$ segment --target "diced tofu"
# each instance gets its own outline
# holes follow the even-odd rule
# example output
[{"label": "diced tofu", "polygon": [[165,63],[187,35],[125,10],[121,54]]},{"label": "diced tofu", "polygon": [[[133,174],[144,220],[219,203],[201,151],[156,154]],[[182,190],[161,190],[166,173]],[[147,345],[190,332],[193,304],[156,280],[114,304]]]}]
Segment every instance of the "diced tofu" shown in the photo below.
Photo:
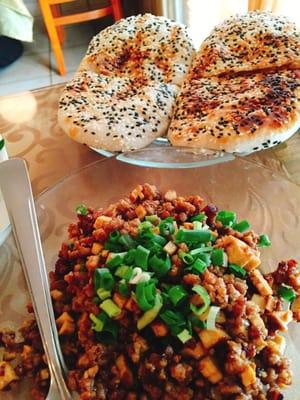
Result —
[{"label": "diced tofu", "polygon": [[165,193],[164,197],[166,201],[171,201],[176,199],[177,198],[177,194],[175,190],[169,190]]},{"label": "diced tofu", "polygon": [[135,210],[136,214],[139,219],[142,220],[144,219],[147,214],[146,210],[141,204],[139,205],[135,208]]},{"label": "diced tofu", "polygon": [[172,255],[177,251],[177,246],[171,241],[169,241],[164,247],[163,249],[167,254]]},{"label": "diced tofu", "polygon": [[267,301],[266,298],[260,295],[256,294],[254,294],[251,299],[251,301],[257,305],[258,305],[259,308],[261,312],[264,312],[266,305]]},{"label": "diced tofu", "polygon": [[60,290],[54,289],[55,290],[51,290],[50,294],[51,294],[52,299],[58,301],[62,299],[63,295],[63,294]]},{"label": "diced tofu", "polygon": [[293,316],[299,323],[300,319],[300,298],[299,294],[295,300],[294,300],[292,304],[291,309],[293,313]]},{"label": "diced tofu", "polygon": [[56,322],[59,328],[59,335],[64,335],[71,334],[74,332],[75,328],[74,320],[73,319],[67,312],[63,312],[60,317],[56,320]]},{"label": "diced tofu", "polygon": [[256,268],[260,265],[260,254],[257,250],[253,249],[241,240],[231,235],[224,236],[224,237],[218,241],[218,246],[224,248],[228,257],[229,263],[235,264],[245,268],[248,272]]},{"label": "diced tofu", "polygon": [[2,390],[10,384],[15,381],[19,379],[14,370],[10,364],[4,361],[3,361],[1,362],[0,363],[0,369],[1,373],[0,376],[0,390]]},{"label": "diced tofu", "polygon": [[253,385],[256,381],[256,375],[254,367],[247,365],[245,369],[241,374],[241,379],[244,386],[247,387]]},{"label": "diced tofu", "polygon": [[293,318],[293,314],[292,311],[288,310],[289,311],[274,311],[268,316],[271,320],[273,324],[274,325],[281,331],[287,331],[287,325],[291,322]]},{"label": "diced tofu", "polygon": [[186,346],[182,349],[182,354],[188,357],[189,357],[193,358],[197,360],[201,358],[201,357],[205,355],[205,351],[203,345],[200,343],[202,342],[197,342],[195,346],[193,348]]},{"label": "diced tofu", "polygon": [[122,354],[118,356],[115,363],[116,363],[116,366],[119,371],[121,380],[122,382],[127,388],[132,386],[133,382],[133,376],[131,371],[128,366],[126,362],[125,358],[126,357]]},{"label": "diced tofu", "polygon": [[200,373],[212,383],[215,384],[219,382],[219,381],[223,379],[223,376],[214,359],[210,356],[206,356],[205,358],[201,359],[198,365],[198,369]]},{"label": "diced tofu", "polygon": [[273,338],[267,341],[267,343],[268,347],[272,349],[272,351],[278,354],[283,355],[285,351],[286,345],[286,341],[284,337],[278,334]]},{"label": "diced tofu", "polygon": [[102,216],[97,217],[97,218],[94,224],[94,227],[97,229],[101,228],[110,223],[112,219],[112,217],[110,217],[102,215]]},{"label": "diced tofu", "polygon": [[120,293],[115,292],[113,296],[113,300],[117,305],[120,309],[124,308],[126,303],[128,299],[120,294]]},{"label": "diced tofu", "polygon": [[266,279],[263,276],[260,271],[256,269],[250,272],[249,276],[253,284],[261,295],[264,296],[271,296],[273,293],[273,291]]},{"label": "diced tofu", "polygon": [[226,332],[220,329],[212,330],[204,329],[199,332],[199,336],[202,343],[205,349],[209,349],[219,342],[228,339],[228,336]]},{"label": "diced tofu", "polygon": [[94,242],[92,246],[92,247],[91,251],[93,255],[98,255],[103,248],[103,245],[97,242]]},{"label": "diced tofu", "polygon": [[152,329],[155,336],[158,337],[165,337],[168,333],[169,332],[168,328],[165,323],[164,323],[161,321],[154,321],[151,325],[151,329]]}]

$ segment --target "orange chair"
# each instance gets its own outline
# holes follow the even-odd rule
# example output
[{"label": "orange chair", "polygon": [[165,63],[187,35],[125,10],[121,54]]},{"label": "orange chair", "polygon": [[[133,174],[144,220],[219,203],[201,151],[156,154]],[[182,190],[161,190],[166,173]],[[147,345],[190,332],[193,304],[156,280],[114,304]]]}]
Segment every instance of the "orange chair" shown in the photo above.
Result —
[{"label": "orange chair", "polygon": [[121,0],[111,0],[111,4],[109,6],[94,10],[63,16],[61,14],[59,5],[65,3],[75,1],[73,0],[39,0],[40,6],[51,44],[56,60],[59,73],[64,76],[66,72],[64,58],[61,45],[63,44],[64,36],[63,25],[77,23],[100,18],[109,15],[113,15],[114,20],[116,21],[123,17],[121,2]]}]

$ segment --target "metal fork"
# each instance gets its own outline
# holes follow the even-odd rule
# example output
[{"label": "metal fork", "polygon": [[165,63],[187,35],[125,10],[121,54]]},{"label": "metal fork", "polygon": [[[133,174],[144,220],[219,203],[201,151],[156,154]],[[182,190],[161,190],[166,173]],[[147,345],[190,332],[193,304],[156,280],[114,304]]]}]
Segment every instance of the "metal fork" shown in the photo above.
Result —
[{"label": "metal fork", "polygon": [[64,363],[60,348],[50,294],[46,269],[39,232],[33,197],[29,178],[25,162],[20,159],[12,159],[0,163],[0,184],[19,252],[22,265],[31,297],[36,319],[38,325],[47,359],[51,379],[49,392],[47,398],[49,400],[71,400],[72,397],[66,385],[64,378],[64,372],[66,375],[67,370]]}]

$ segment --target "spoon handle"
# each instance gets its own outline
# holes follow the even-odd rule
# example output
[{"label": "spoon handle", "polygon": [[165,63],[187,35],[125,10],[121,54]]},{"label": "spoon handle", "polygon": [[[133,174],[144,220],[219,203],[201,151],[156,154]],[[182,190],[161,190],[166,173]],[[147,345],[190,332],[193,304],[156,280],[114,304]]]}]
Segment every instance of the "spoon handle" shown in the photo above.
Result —
[{"label": "spoon handle", "polygon": [[63,359],[60,350],[49,288],[47,275],[33,198],[30,182],[25,162],[20,159],[12,159],[0,163],[0,183],[2,192],[6,205],[19,252],[24,273],[30,293],[37,323],[40,331],[51,376],[55,378],[58,387],[63,400],[68,400],[72,398],[66,386],[63,375],[61,360]]}]

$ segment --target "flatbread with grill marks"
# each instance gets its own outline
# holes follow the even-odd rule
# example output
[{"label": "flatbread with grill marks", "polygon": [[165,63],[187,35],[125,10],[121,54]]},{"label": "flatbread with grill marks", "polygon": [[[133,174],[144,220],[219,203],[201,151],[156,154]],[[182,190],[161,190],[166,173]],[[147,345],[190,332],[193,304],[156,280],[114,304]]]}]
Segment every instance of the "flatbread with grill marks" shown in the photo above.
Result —
[{"label": "flatbread with grill marks", "polygon": [[238,15],[231,17],[215,27],[209,36],[205,39],[200,48],[193,63],[192,75],[196,77],[202,77],[215,76],[224,73],[258,70],[261,69],[285,66],[289,68],[300,68],[300,35],[295,25],[284,16],[280,16],[267,12],[250,12],[244,15]]},{"label": "flatbread with grill marks", "polygon": [[196,79],[191,77],[185,82],[181,91],[176,100],[176,109],[168,133],[168,138],[173,145],[223,150],[230,152],[250,152],[271,147],[290,137],[300,126],[300,70],[289,70],[283,69],[260,72],[243,73],[233,76],[220,76]]},{"label": "flatbread with grill marks", "polygon": [[145,147],[157,137],[165,136],[174,107],[176,95],[189,68],[194,54],[194,47],[184,26],[166,18],[146,14],[123,19],[102,31],[92,39],[87,54],[83,59],[77,73],[65,89],[60,100],[58,116],[59,123],[66,133],[75,140],[93,147],[100,148],[110,151],[126,151]]}]

